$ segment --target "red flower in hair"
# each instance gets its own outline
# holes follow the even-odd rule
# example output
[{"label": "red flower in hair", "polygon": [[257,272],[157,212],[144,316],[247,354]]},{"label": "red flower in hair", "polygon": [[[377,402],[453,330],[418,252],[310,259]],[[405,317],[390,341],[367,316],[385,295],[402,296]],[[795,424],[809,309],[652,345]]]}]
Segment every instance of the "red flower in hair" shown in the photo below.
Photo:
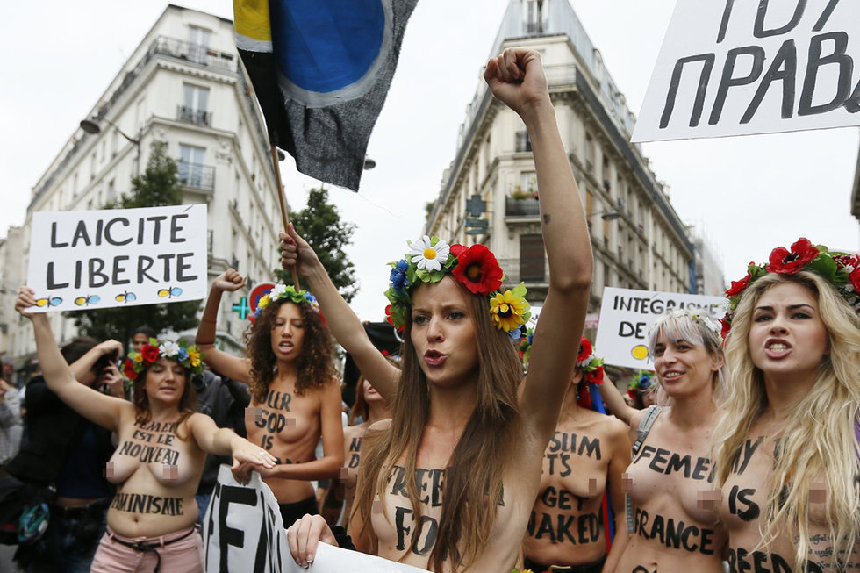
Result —
[{"label": "red flower in hair", "polygon": [[590,341],[583,336],[580,343],[579,350],[576,362],[578,364],[586,360],[592,353],[592,347]]},{"label": "red flower in hair", "polygon": [[856,254],[834,254],[832,258],[836,262],[839,267],[844,268],[856,269],[856,268],[860,267],[860,255]]},{"label": "red flower in hair", "polygon": [[787,274],[793,274],[799,271],[818,256],[820,251],[810,241],[805,238],[799,238],[791,247],[791,252],[782,247],[778,247],[773,250],[770,256],[770,262],[765,269],[770,273]]},{"label": "red flower in hair", "polygon": [[503,273],[496,258],[486,246],[477,244],[468,248],[458,245],[452,245],[451,251],[456,257],[458,262],[452,273],[454,278],[466,287],[473,294],[487,295],[501,288]]},{"label": "red flower in hair", "polygon": [[626,392],[628,397],[633,400],[635,400],[636,396],[636,391],[631,389],[628,389]]},{"label": "red flower in hair", "polygon": [[728,334],[730,330],[731,326],[730,322],[725,318],[720,318],[721,328],[721,339],[725,339]]},{"label": "red flower in hair", "polygon": [[392,318],[392,305],[390,304],[385,307],[386,321],[390,324],[396,328],[397,332],[402,332],[405,328],[405,326],[401,326],[397,328]]},{"label": "red flower in hair", "polygon": [[604,383],[604,370],[602,366],[600,366],[595,369],[585,374],[585,382],[589,383],[602,384]]},{"label": "red flower in hair", "polygon": [[130,358],[126,358],[123,370],[123,374],[128,378],[132,380],[136,378],[138,374],[134,370],[133,363]]},{"label": "red flower in hair", "polygon": [[141,350],[141,355],[144,363],[153,363],[157,361],[159,357],[159,347],[157,346],[145,345]]},{"label": "red flower in hair", "polygon": [[750,278],[749,274],[739,281],[732,281],[731,286],[725,293],[727,297],[731,297],[739,294],[748,286]]},{"label": "red flower in hair", "polygon": [[860,266],[856,267],[849,275],[849,279],[851,283],[855,290],[855,292],[860,293]]}]

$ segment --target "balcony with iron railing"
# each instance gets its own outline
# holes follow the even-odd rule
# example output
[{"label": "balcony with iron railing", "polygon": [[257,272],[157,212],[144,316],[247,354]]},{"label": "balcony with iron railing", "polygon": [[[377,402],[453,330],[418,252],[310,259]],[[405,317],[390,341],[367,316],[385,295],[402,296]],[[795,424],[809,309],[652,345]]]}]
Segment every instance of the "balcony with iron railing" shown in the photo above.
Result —
[{"label": "balcony with iron railing", "polygon": [[196,109],[182,105],[177,105],[176,116],[176,120],[187,123],[204,126],[211,126],[212,112]]},{"label": "balcony with iron railing", "polygon": [[215,168],[201,164],[183,161],[177,161],[179,183],[190,188],[206,191],[214,191]]}]

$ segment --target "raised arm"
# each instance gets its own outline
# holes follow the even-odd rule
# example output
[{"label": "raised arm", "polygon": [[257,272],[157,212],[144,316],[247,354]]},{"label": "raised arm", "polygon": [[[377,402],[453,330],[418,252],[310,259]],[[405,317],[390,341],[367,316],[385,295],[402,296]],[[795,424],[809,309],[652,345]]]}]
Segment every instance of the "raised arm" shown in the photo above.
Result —
[{"label": "raised arm", "polygon": [[214,279],[196,335],[196,343],[202,354],[204,361],[212,368],[231,379],[248,384],[250,380],[250,365],[248,361],[222,351],[215,346],[217,317],[223,291],[235,291],[245,286],[245,279],[237,272],[231,268]]},{"label": "raised arm", "polygon": [[321,262],[308,243],[297,234],[291,224],[288,232],[280,234],[282,254],[282,264],[286,268],[295,264],[299,274],[306,277],[310,290],[318,300],[327,324],[336,340],[353,358],[358,367],[366,377],[374,381],[374,387],[390,404],[393,399],[400,371],[386,360],[371,342],[358,318],[346,302],[340,295],[328,276]]},{"label": "raised arm", "polygon": [[38,357],[43,376],[49,389],[55,393],[64,403],[89,420],[112,431],[116,431],[123,410],[132,408],[131,404],[122,399],[107,396],[77,381],[70,366],[67,364],[55,342],[48,317],[46,313],[27,314],[26,309],[36,304],[33,290],[26,286],[20,288],[16,304],[16,311],[30,319],[33,325]]},{"label": "raised arm", "polygon": [[599,392],[605,404],[614,416],[625,423],[629,425],[632,417],[636,414],[637,410],[629,406],[613,381],[607,375],[605,384],[598,385]]},{"label": "raised arm", "polygon": [[489,61],[484,76],[494,95],[519,115],[525,124],[531,141],[537,177],[541,215],[541,229],[549,265],[549,290],[536,328],[529,364],[529,376],[522,395],[521,406],[524,423],[536,431],[541,441],[548,439],[553,432],[570,376],[574,367],[589,297],[593,262],[588,231],[580,197],[560,135],[539,54],[535,51],[521,48],[509,48],[499,57]]}]

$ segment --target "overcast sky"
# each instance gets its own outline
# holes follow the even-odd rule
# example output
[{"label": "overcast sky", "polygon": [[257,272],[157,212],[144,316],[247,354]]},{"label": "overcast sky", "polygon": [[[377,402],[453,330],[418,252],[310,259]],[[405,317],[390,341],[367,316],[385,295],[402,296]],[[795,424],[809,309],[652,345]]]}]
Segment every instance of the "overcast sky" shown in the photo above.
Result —
[{"label": "overcast sky", "polygon": [[[353,305],[363,319],[380,320],[386,300],[381,294],[387,286],[386,262],[403,256],[406,239],[416,239],[424,221],[424,204],[438,196],[443,169],[453,160],[458,127],[476,88],[507,2],[503,0],[421,0],[406,31],[397,75],[370,142],[369,153],[377,162],[377,168],[365,173],[359,194],[333,187],[329,195],[339,206],[342,216],[358,225],[350,252],[362,290]],[[749,260],[765,261],[774,245],[788,245],[800,236],[839,249],[858,251],[858,224],[848,211],[860,135],[856,127],[811,132],[643,144],[657,178],[670,186],[671,201],[683,221],[701,228],[717,252],[728,280],[741,278]],[[9,225],[22,224],[33,186],[166,5],[151,1],[80,0],[74,3],[51,0],[46,4],[10,3],[0,28],[0,53],[7,54],[0,70],[0,129],[0,172],[3,176],[3,207],[0,211],[0,237]],[[572,3],[631,110],[638,113],[674,4],[672,0],[579,0]],[[315,181],[297,174],[290,159],[282,163],[287,196],[294,209],[300,209]],[[194,1],[182,4],[232,19],[231,0]]]}]

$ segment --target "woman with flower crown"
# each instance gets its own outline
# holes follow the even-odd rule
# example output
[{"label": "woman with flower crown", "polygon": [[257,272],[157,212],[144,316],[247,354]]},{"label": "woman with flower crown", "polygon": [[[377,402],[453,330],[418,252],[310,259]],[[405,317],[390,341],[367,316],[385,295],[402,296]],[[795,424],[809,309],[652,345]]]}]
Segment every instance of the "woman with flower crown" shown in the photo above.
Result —
[{"label": "woman with flower crown", "polygon": [[[559,133],[538,52],[513,47],[488,63],[484,76],[493,94],[522,118],[530,135],[538,178],[542,231],[551,272],[548,293],[535,331],[528,380],[522,383],[522,368],[510,338],[529,317],[524,286],[503,289],[503,273],[492,253],[484,245],[451,245],[434,237],[414,241],[405,259],[393,265],[388,293],[392,323],[403,329],[402,371],[394,367],[371,345],[357,317],[337,293],[314,252],[291,228],[282,238],[283,264],[295,266],[316,292],[335,337],[392,405],[392,420],[371,429],[364,441],[353,518],[363,524],[355,545],[384,558],[443,573],[467,571],[498,573],[514,567],[538,489],[544,449],[553,432],[574,366],[589,295],[592,266],[590,243],[580,198]],[[320,516],[306,516],[287,530],[292,556],[301,566],[312,562],[319,541],[336,541]]]},{"label": "woman with flower crown", "polygon": [[789,249],[774,248],[767,265],[750,264],[747,276],[727,291],[731,307],[725,321],[727,358],[731,376],[725,411],[715,431],[717,471],[716,480],[722,491],[720,514],[729,534],[728,560],[731,571],[779,571],[783,572],[860,571],[860,516],[858,478],[860,474],[860,419],[857,414],[860,407],[860,317],[860,256],[833,252],[802,238]]},{"label": "woman with flower crown", "polygon": [[[100,573],[147,570],[203,572],[202,538],[197,532],[197,507],[195,496],[207,453],[233,456],[235,469],[242,463],[261,468],[272,468],[275,461],[271,455],[225,428],[219,429],[209,416],[194,412],[195,394],[189,377],[203,369],[197,349],[166,340],[159,343],[153,339],[138,352],[132,352],[125,365],[124,374],[134,382],[133,402],[109,396],[78,383],[55,343],[47,313],[26,313],[36,302],[33,290],[25,286],[19,290],[15,309],[33,323],[40,366],[48,386],[60,399],[83,416],[115,433],[119,444],[105,470],[107,479],[118,486],[107,513],[107,531],[99,544],[91,570]],[[110,341],[99,345],[105,355],[118,354],[123,348],[119,341]]]},{"label": "woman with flower crown", "polygon": [[627,436],[627,425],[614,417],[606,415],[597,398],[597,386],[604,384],[603,360],[594,355],[590,342],[584,336],[581,341],[576,366],[564,399],[561,415],[544,454],[540,488],[532,511],[523,545],[525,567],[536,573],[551,571],[568,571],[578,573],[600,573],[611,545],[611,533],[623,522],[624,502],[621,477],[630,462],[630,442]]},{"label": "woman with flower crown", "polygon": [[705,573],[721,573],[726,534],[719,521],[717,496],[712,484],[714,468],[711,457],[711,436],[718,416],[717,399],[724,391],[724,365],[719,326],[714,319],[685,310],[677,310],[660,317],[651,328],[648,345],[658,380],[669,404],[662,408],[655,406],[634,413],[630,420],[630,440],[633,445],[633,460],[624,477],[627,495],[625,529],[617,535],[604,571],[630,573],[690,571]]},{"label": "woman with flower crown", "polygon": [[[214,345],[216,320],[222,292],[241,289],[246,282],[235,270],[229,269],[213,281],[197,333],[196,341],[207,364],[232,379],[249,385],[252,400],[246,411],[245,423],[248,439],[271,453],[277,460],[277,467],[258,471],[277,499],[285,526],[307,513],[318,514],[318,504],[311,481],[338,477],[344,461],[340,387],[333,360],[333,343],[320,316],[318,302],[309,292],[279,283],[258,302],[253,324],[246,334],[246,358],[240,358],[222,351]],[[324,456],[317,459],[315,450],[322,436]]]}]

